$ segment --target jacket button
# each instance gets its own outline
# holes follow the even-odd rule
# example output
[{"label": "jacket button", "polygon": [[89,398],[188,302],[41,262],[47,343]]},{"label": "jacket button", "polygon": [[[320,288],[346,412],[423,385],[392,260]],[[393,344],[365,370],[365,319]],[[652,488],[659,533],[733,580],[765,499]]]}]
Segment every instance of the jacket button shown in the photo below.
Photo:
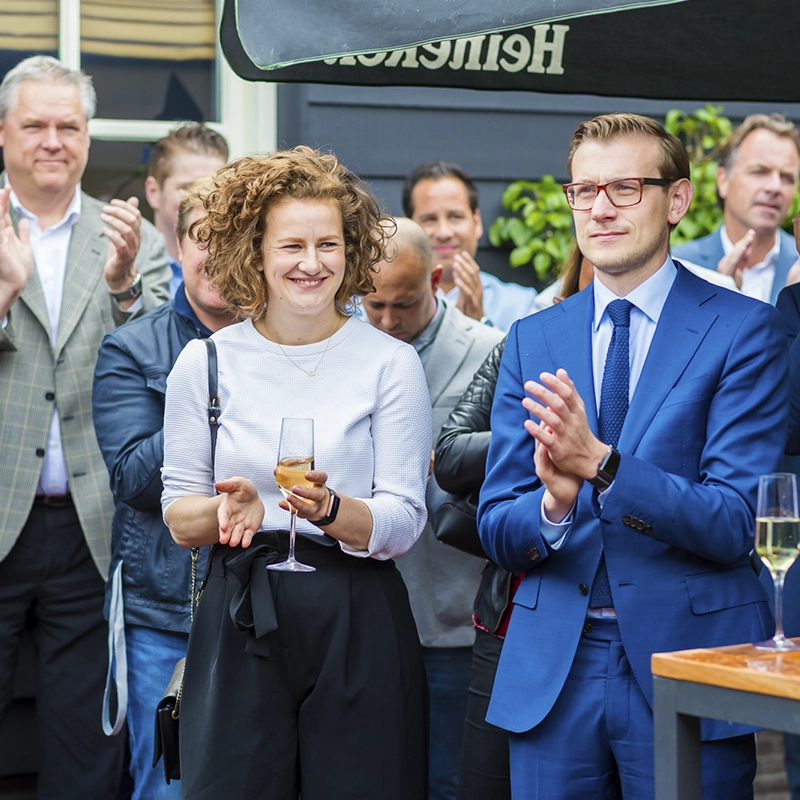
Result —
[{"label": "jacket button", "polygon": [[537,548],[532,548],[528,551],[528,555],[531,560],[538,560],[540,557],[540,553]]},{"label": "jacket button", "polygon": [[591,633],[592,629],[592,626],[590,622],[586,621],[583,627],[583,634],[587,634]]},{"label": "jacket button", "polygon": [[36,456],[42,458],[45,456],[45,450],[42,448],[37,448],[36,451]]},{"label": "jacket button", "polygon": [[579,590],[581,594],[581,595],[586,596],[588,593],[588,588],[586,584],[580,582],[579,586]]},{"label": "jacket button", "polygon": [[630,515],[627,515],[623,516],[622,520],[625,525],[630,525],[632,521],[632,517]]},{"label": "jacket button", "polygon": [[644,529],[644,533],[648,534],[652,533],[653,529],[651,525],[646,525]]},{"label": "jacket button", "polygon": [[646,524],[641,520],[637,520],[636,522],[636,526],[637,530],[642,531],[644,531]]},{"label": "jacket button", "polygon": [[52,401],[55,400],[55,394],[52,392],[48,391],[45,395],[45,399],[48,401]]}]

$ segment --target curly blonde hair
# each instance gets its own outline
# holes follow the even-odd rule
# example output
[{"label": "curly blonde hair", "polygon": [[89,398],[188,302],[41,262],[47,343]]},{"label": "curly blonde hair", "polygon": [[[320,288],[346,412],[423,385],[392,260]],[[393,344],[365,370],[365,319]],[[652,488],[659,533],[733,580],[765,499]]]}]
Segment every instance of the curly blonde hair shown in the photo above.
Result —
[{"label": "curly blonde hair", "polygon": [[375,264],[385,259],[386,238],[391,234],[382,223],[390,218],[381,212],[378,202],[356,175],[343,166],[333,154],[324,154],[302,145],[290,150],[276,152],[263,157],[244,157],[232,162],[214,174],[214,187],[202,200],[208,216],[190,225],[189,237],[208,248],[205,268],[209,281],[229,308],[240,318],[260,319],[265,315],[268,298],[267,284],[262,273],[262,242],[270,210],[284,200],[334,200],[340,208],[343,226],[346,264],[344,279],[335,297],[336,309],[346,314],[353,297],[366,295],[374,290],[372,279]]}]

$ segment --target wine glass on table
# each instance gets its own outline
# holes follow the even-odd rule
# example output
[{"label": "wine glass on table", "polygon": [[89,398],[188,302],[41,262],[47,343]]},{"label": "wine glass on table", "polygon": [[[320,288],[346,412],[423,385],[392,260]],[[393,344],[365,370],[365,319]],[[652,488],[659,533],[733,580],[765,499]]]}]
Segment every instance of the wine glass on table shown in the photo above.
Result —
[{"label": "wine glass on table", "polygon": [[755,544],[756,553],[772,575],[775,594],[775,634],[771,640],[754,644],[756,648],[783,652],[798,649],[798,645],[784,637],[782,618],[782,603],[785,574],[797,558],[800,531],[796,479],[793,473],[776,473],[760,476],[757,505]]},{"label": "wine glass on table", "polygon": [[[292,488],[296,486],[312,487],[313,483],[305,478],[305,473],[314,469],[314,430],[313,419],[288,417],[282,419],[276,476],[278,487],[287,500],[292,493]],[[297,511],[290,505],[291,516],[289,552],[286,561],[267,565],[267,569],[295,572],[315,572],[315,567],[304,564],[295,559],[296,525]]]}]

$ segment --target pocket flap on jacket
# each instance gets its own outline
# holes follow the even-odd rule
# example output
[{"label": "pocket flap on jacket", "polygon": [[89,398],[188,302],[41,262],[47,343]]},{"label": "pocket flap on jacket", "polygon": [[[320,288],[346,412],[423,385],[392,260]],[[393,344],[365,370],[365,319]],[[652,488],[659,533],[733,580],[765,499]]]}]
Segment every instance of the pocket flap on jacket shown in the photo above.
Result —
[{"label": "pocket flap on jacket", "polygon": [[749,566],[702,575],[690,576],[685,579],[692,612],[696,614],[703,614],[767,600],[763,589]]},{"label": "pocket flap on jacket", "polygon": [[521,583],[514,596],[513,600],[514,604],[523,606],[531,609],[535,609],[537,605],[541,579],[541,575],[537,574],[528,574]]},{"label": "pocket flap on jacket", "polygon": [[146,372],[145,377],[146,384],[148,388],[159,393],[164,394],[166,393],[166,387],[168,372],[162,370],[156,371]]}]

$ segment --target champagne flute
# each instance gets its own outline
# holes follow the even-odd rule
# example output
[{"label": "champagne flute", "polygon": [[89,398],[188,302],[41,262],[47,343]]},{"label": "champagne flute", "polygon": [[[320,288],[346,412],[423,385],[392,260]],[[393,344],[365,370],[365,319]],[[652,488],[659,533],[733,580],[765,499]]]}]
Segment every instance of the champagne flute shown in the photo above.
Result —
[{"label": "champagne flute", "polygon": [[771,640],[754,644],[756,648],[777,651],[795,650],[799,646],[784,636],[782,620],[783,589],[785,574],[797,558],[800,527],[798,507],[796,479],[793,473],[776,473],[760,476],[756,518],[755,550],[764,564],[769,570],[773,578],[775,595],[775,634]]},{"label": "champagne flute", "polygon": [[[314,430],[313,419],[287,417],[282,419],[276,476],[278,487],[287,500],[292,493],[292,487],[297,486],[313,487],[313,483],[305,478],[305,472],[314,469]],[[295,572],[313,572],[316,568],[297,561],[295,557],[296,525],[297,511],[290,505],[291,516],[289,554],[285,561],[267,565],[267,569]]]}]

